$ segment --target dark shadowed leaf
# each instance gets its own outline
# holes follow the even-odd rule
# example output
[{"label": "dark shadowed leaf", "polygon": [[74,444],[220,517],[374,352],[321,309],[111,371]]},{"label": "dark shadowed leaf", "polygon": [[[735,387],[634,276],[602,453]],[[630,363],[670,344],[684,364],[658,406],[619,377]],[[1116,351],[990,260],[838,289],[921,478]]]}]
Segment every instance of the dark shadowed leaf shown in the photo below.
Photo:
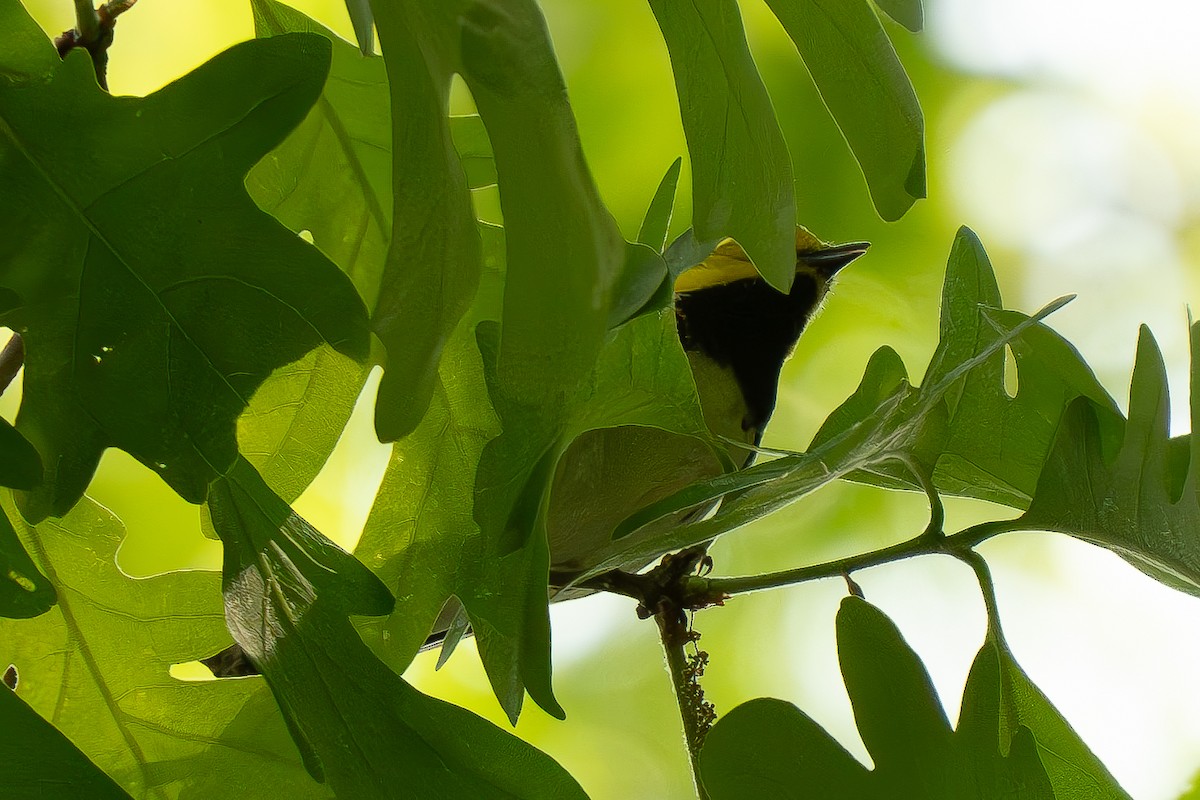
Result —
[{"label": "dark shadowed leaf", "polygon": [[228,623],[234,636],[266,678],[314,777],[327,782],[338,796],[405,798],[517,797],[526,798],[585,797],[575,781],[550,758],[470,712],[418,693],[369,651],[349,622],[348,614],[387,614],[393,601],[385,586],[355,558],[334,546],[274,495],[247,463],[240,461],[227,477],[215,482],[209,506],[214,526],[225,544],[224,591]]},{"label": "dark shadowed leaf", "polygon": [[[1066,412],[1030,507],[1017,523],[1029,529],[1061,531],[1109,548],[1152,577],[1182,591],[1200,596],[1200,478],[1200,446],[1194,433],[1188,438],[1189,458],[1182,462],[1171,459],[1169,433],[1169,401],[1165,367],[1159,350],[1148,328],[1142,327],[1130,394],[1128,420],[1125,424],[1084,398],[1074,401]],[[1200,383],[1197,354],[1200,350],[1200,325],[1191,328],[1192,354],[1192,431],[1200,421]]]},{"label": "dark shadowed leaf", "polygon": [[105,447],[117,445],[156,471],[184,498],[199,503],[210,481],[236,456],[235,420],[259,384],[277,367],[292,362],[324,342],[359,360],[367,356],[366,312],[348,280],[321,254],[253,205],[241,182],[253,163],[281,141],[317,99],[328,64],[329,42],[317,36],[291,35],[239,44],[183,78],[146,98],[114,98],[99,90],[87,53],[73,52],[49,74],[40,71],[54,49],[30,18],[9,9],[15,25],[0,32],[6,63],[26,63],[28,80],[7,70],[0,77],[0,157],[5,163],[6,190],[0,196],[0,286],[20,300],[0,320],[26,337],[24,397],[17,427],[35,444],[47,466],[46,482],[27,495],[25,512],[33,518],[65,513],[81,496]]},{"label": "dark shadowed leaf", "polygon": [[13,800],[73,800],[84,797],[100,800],[117,800],[130,797],[61,733],[42,718],[12,691],[4,690],[0,692],[0,763],[0,783],[4,788],[4,796]]},{"label": "dark shadowed leaf", "polygon": [[0,617],[17,618],[28,618],[37,616],[51,609],[56,601],[56,592],[54,587],[35,565],[18,537],[6,513],[0,510]]},{"label": "dark shadowed leaf", "polygon": [[890,798],[922,798],[926,800],[959,800],[966,797],[1053,800],[1056,795],[1038,757],[1032,734],[1025,728],[1003,730],[1000,677],[993,659],[991,673],[974,668],[964,691],[963,715],[957,730],[951,728],[924,667],[892,622],[860,598],[846,598],[837,617],[839,658],[860,733],[875,766],[868,771],[801,710],[783,701],[762,699],[746,703],[719,720],[709,734],[700,758],[702,778],[713,800],[748,797],[844,800],[886,800]]},{"label": "dark shadowed leaf", "polygon": [[43,470],[40,457],[33,445],[6,420],[0,419],[0,486],[26,490],[34,488],[42,480]]}]

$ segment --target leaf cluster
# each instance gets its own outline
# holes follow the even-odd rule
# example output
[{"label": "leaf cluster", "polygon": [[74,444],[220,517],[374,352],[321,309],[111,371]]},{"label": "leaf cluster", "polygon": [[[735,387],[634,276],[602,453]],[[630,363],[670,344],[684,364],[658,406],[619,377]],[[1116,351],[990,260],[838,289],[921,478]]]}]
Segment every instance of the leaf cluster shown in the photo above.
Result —
[{"label": "leaf cluster", "polygon": [[[550,757],[470,712],[419,693],[401,675],[432,631],[445,636],[444,658],[469,627],[499,704],[515,724],[527,694],[554,717],[566,715],[552,691],[548,603],[605,587],[665,555],[704,544],[840,479],[926,493],[932,519],[913,541],[842,563],[742,578],[683,576],[679,585],[697,604],[914,555],[947,551],[974,565],[986,596],[991,586],[972,546],[1005,530],[1058,530],[1112,549],[1155,578],[1198,594],[1196,443],[1168,437],[1162,360],[1148,332],[1142,336],[1127,419],[1069,343],[1041,322],[1061,301],[1030,317],[1005,309],[981,242],[964,228],[949,252],[938,348],[918,385],[890,347],[875,353],[855,393],[832,412],[805,452],[775,454],[744,470],[706,420],[672,308],[674,278],[728,236],[737,239],[765,281],[785,292],[795,276],[795,183],[788,149],[732,0],[650,1],[675,77],[692,174],[690,229],[668,246],[681,159],[660,180],[635,241],[624,240],[589,174],[546,23],[535,1],[348,2],[358,48],[276,0],[251,0],[257,34],[147,98],[113,97],[102,89],[88,53],[59,54],[17,0],[0,0],[0,320],[25,346],[22,398],[15,426],[0,420],[0,661],[16,664],[13,691],[0,691],[5,730],[0,779],[13,796],[216,797],[232,786],[252,797],[584,797],[583,788]],[[1015,662],[994,613],[952,730],[916,657],[881,611],[852,597],[837,616],[841,665],[875,769],[862,767],[798,708],[757,699],[720,719],[697,756],[699,790],[716,797],[1122,797],[1126,796]],[[878,11],[916,32],[923,22],[917,0],[769,0],[862,169],[878,214],[895,221],[926,191],[922,114]],[[85,495],[104,449],[126,450],[203,513],[224,554],[222,573],[175,572],[135,581],[116,567],[121,522]],[[323,467],[373,367],[384,370],[374,406],[375,432],[393,453],[355,553],[338,548],[289,506]],[[947,536],[940,496],[982,497],[1022,514]],[[174,665],[239,652],[262,678],[179,681]],[[504,226],[477,221],[472,192],[498,186]],[[464,80],[480,113],[458,118],[447,113],[453,78]],[[1004,391],[1005,349],[1015,357],[1021,390]],[[1200,418],[1200,389],[1193,369],[1193,424]]]}]

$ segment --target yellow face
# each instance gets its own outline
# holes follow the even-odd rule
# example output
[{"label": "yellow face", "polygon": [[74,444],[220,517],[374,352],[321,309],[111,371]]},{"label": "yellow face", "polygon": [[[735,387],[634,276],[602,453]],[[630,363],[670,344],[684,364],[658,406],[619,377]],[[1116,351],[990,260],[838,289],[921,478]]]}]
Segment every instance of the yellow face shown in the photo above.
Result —
[{"label": "yellow face", "polygon": [[[726,238],[719,243],[712,253],[701,263],[686,270],[678,276],[674,288],[677,293],[694,291],[711,286],[729,283],[742,279],[759,277],[759,274],[742,247],[734,239]],[[828,244],[820,240],[802,226],[796,226],[796,239],[797,269],[802,268],[801,256],[828,248]]]}]

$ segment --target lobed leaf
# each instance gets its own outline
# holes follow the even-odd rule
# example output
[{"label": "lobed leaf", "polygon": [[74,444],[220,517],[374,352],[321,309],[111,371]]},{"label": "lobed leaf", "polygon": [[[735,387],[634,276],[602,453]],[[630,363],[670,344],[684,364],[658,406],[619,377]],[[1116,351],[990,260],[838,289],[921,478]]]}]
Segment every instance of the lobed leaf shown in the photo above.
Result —
[{"label": "lobed leaf", "polygon": [[[1197,493],[1200,452],[1194,432],[1187,440],[1188,457],[1182,461],[1173,457],[1169,430],[1169,397],[1162,355],[1148,329],[1142,327],[1130,392],[1128,420],[1123,423],[1085,399],[1077,399],[1066,411],[1028,511],[1014,523],[1024,529],[1061,531],[1113,550],[1142,571],[1168,585],[1191,594],[1200,594],[1200,541],[1195,534],[1200,524],[1200,498]],[[1192,431],[1200,421],[1200,395],[1196,353],[1200,351],[1200,326],[1192,325]]]},{"label": "lobed leaf", "polygon": [[5,796],[17,800],[71,800],[83,796],[100,800],[118,800],[131,797],[93,763],[60,732],[42,718],[12,691],[0,691],[0,750],[5,756],[0,762],[0,782],[5,787]]},{"label": "lobed leaf", "polygon": [[765,280],[781,291],[789,291],[795,272],[795,205],[791,159],[768,95],[750,53],[735,0],[701,0],[685,4],[650,0],[650,5],[669,50],[693,175],[693,225],[698,239],[715,241],[727,236],[737,239]]},{"label": "lobed leaf", "polygon": [[[868,0],[766,0],[768,4],[796,46],[834,120],[840,128],[863,171],[877,211],[885,220],[894,221],[903,216],[916,200],[926,196],[923,114],[909,79]],[[905,10],[901,18],[913,22],[911,10]]]},{"label": "lobed leaf", "polygon": [[837,619],[839,658],[859,730],[875,766],[871,771],[857,761],[800,709],[781,701],[762,699],[743,704],[716,722],[700,755],[701,776],[713,800],[746,796],[747,787],[753,796],[767,798],[818,798],[866,800],[900,797],[942,798],[983,797],[1041,798],[1052,800],[1057,796],[1038,757],[1033,734],[1028,728],[1003,729],[1002,688],[998,671],[973,668],[964,691],[962,716],[957,731],[951,728],[924,667],[891,621],[867,602],[852,596],[844,600]]},{"label": "lobed leaf", "polygon": [[392,196],[392,236],[379,293],[372,314],[372,326],[388,353],[376,405],[376,429],[381,441],[391,442],[413,431],[429,406],[437,381],[438,365],[444,348],[476,291],[482,266],[479,240],[464,167],[455,148],[448,112],[451,78],[460,68],[459,20],[466,0],[436,4],[373,3],[375,22],[385,56],[391,108]]},{"label": "lobed leaf", "polygon": [[[541,12],[532,0],[502,6],[489,2],[472,3],[461,18],[463,73],[487,128],[495,157],[505,228],[506,266],[502,314],[489,394],[503,431],[483,449],[476,477],[474,516],[484,537],[498,545],[501,554],[526,548],[545,550],[544,508],[557,457],[568,442],[566,404],[591,371],[614,315],[627,250],[588,173],[564,86]],[[538,668],[539,683],[526,685],[542,707],[561,713],[550,692],[548,661]],[[516,595],[532,603],[541,588]],[[540,584],[545,562],[529,576]]]},{"label": "lobed leaf", "polygon": [[348,614],[386,615],[392,608],[392,597],[382,583],[353,557],[335,547],[276,497],[247,462],[241,460],[228,476],[215,483],[209,506],[213,522],[225,545],[223,588],[230,631],[268,682],[314,777],[327,783],[338,796],[458,798],[470,796],[542,798],[585,797],[574,780],[549,757],[467,711],[418,693],[370,652],[349,623]]},{"label": "lobed leaf", "polygon": [[0,158],[5,164],[5,190],[0,196],[5,246],[0,246],[0,290],[13,301],[0,312],[0,323],[23,333],[26,346],[24,397],[17,424],[47,463],[46,482],[23,497],[24,513],[34,519],[65,512],[81,497],[105,446],[119,446],[156,471],[187,500],[200,503],[212,479],[236,457],[235,420],[259,384],[273,371],[324,343],[356,359],[367,357],[366,314],[350,283],[325,257],[254,206],[241,183],[251,166],[305,116],[319,92],[329,60],[329,42],[315,36],[289,35],[237,45],[188,75],[145,98],[113,98],[98,89],[87,53],[72,53],[48,75],[41,66],[54,50],[27,15],[9,9],[15,26],[0,32],[0,47],[39,78],[24,80],[9,70],[0,81]]},{"label": "lobed leaf", "polygon": [[[119,522],[106,510],[86,499],[62,519],[29,526],[15,516],[17,533],[37,565],[57,586],[58,605],[32,620],[0,620],[0,661],[14,664],[19,672],[17,695],[135,798],[212,797],[232,785],[254,797],[282,793],[299,798],[324,796],[307,776],[273,702],[260,680],[185,682],[170,676],[171,666],[219,651],[229,642],[221,608],[219,576],[209,571],[176,572],[134,580],[119,571],[115,556],[124,532]],[[5,514],[16,515],[11,502],[5,500]]]},{"label": "lobed leaf", "polygon": [[[363,58],[357,50],[303,14],[275,0],[251,0],[257,37],[261,39],[291,33],[313,33],[330,40],[332,51],[331,70],[316,104],[294,131],[252,169],[246,179],[247,190],[258,205],[295,232],[307,232],[313,244],[348,275],[369,308],[377,299],[392,225],[391,142],[387,76],[381,58]],[[293,501],[320,471],[344,429],[372,365],[380,360],[376,352],[364,366],[323,345],[297,361],[276,370],[257,391],[238,421],[238,448],[283,499]]]}]

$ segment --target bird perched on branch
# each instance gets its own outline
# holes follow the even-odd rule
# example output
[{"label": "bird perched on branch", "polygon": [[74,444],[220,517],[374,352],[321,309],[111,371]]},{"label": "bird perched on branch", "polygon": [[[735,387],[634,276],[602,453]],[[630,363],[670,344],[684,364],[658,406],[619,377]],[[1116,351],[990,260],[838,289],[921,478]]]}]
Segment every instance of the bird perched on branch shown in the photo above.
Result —
[{"label": "bird perched on branch", "polygon": [[[739,469],[749,465],[775,407],[780,371],[810,319],[819,309],[837,272],[866,252],[867,243],[828,245],[800,226],[796,233],[796,274],[789,294],[780,293],[761,278],[740,244],[725,238],[704,261],[680,274],[675,283],[674,304],[679,338],[688,357],[707,426],[715,436],[731,441],[728,455]],[[630,514],[699,480],[721,473],[721,462],[705,442],[654,428],[627,426],[590,431],[575,439],[560,460],[552,490],[548,523],[552,574],[566,575],[589,568],[608,543],[614,528]],[[659,524],[678,523],[669,519]]]}]

